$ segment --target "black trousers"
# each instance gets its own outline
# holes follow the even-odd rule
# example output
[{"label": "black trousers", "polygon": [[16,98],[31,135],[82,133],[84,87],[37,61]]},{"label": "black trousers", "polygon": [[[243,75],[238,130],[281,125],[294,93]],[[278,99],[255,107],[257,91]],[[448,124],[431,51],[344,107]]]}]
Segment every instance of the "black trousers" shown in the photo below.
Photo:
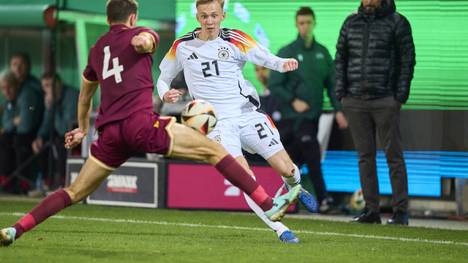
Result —
[{"label": "black trousers", "polygon": [[400,131],[400,114],[401,104],[392,97],[387,97],[374,100],[362,100],[350,97],[346,97],[342,99],[343,110],[348,120],[354,144],[359,156],[359,166],[360,180],[367,209],[375,212],[379,211],[379,194],[378,179],[376,169],[376,147],[377,149],[376,135],[377,135],[385,153],[390,173],[390,177],[392,189],[392,203],[394,211],[407,211],[408,205],[408,184],[406,167],[403,155],[403,149]]},{"label": "black trousers", "polygon": [[[60,186],[63,186],[65,182],[66,166],[66,162],[68,153],[64,146],[63,136],[56,135],[48,148],[42,151],[38,159],[39,168],[42,173],[44,179],[51,189],[54,189]],[[54,170],[50,171],[50,163],[51,159],[53,163],[53,169]]]},{"label": "black trousers", "polygon": [[[3,133],[0,137],[0,175],[8,176],[12,174],[15,170],[17,168],[33,154],[31,145],[33,140],[35,136],[32,134],[17,134]],[[33,180],[35,177],[32,172],[31,165],[27,165],[19,174],[22,176],[31,180]]]},{"label": "black trousers", "polygon": [[326,186],[323,177],[321,166],[321,155],[320,146],[317,139],[318,127],[318,119],[312,120],[304,120],[296,131],[295,129],[294,120],[283,120],[277,125],[279,130],[282,142],[286,150],[296,165],[306,164],[309,170],[308,175],[312,182],[319,203],[327,197]]}]

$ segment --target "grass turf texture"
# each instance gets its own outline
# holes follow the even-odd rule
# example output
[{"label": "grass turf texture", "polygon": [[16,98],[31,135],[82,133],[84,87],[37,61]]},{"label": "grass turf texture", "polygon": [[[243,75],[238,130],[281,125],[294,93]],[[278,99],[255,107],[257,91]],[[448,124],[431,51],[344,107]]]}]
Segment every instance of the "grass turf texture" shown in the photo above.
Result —
[{"label": "grass turf texture", "polygon": [[[273,231],[267,231],[262,222],[252,214],[240,213],[127,208],[81,205],[76,205],[61,212],[58,218],[51,218],[7,248],[0,247],[0,263],[13,262],[134,262],[441,262],[464,262],[468,257],[468,231],[439,230],[422,228],[356,224],[305,219],[286,218],[284,222],[298,234],[302,244],[290,245],[280,243]],[[0,227],[12,225],[20,216],[13,213],[25,213],[36,204],[30,202],[0,201]],[[453,243],[441,244],[434,241],[450,241]],[[381,237],[391,237],[399,240],[387,240]],[[400,240],[407,237],[410,241]]]}]

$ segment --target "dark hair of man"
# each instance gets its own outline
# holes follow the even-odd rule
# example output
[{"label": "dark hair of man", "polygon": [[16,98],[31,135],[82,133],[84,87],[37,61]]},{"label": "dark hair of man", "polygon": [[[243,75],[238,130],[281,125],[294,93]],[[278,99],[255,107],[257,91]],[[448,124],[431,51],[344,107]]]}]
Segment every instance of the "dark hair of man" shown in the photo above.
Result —
[{"label": "dark hair of man", "polygon": [[29,54],[28,54],[24,52],[16,52],[18,53],[14,53],[10,58],[10,62],[13,58],[19,58],[25,63],[27,70],[27,72],[29,72],[31,68],[31,60]]},{"label": "dark hair of man", "polygon": [[106,8],[107,16],[109,22],[112,23],[123,23],[127,22],[128,19],[131,14],[137,14],[138,4],[136,0],[108,0]]},{"label": "dark hair of man", "polygon": [[310,15],[315,21],[315,14],[313,10],[309,7],[307,6],[303,6],[299,8],[296,13],[296,20],[298,16],[306,16]]},{"label": "dark hair of man", "polygon": [[224,0],[197,0],[196,3],[196,7],[198,7],[200,5],[206,4],[214,2],[218,2],[221,6],[222,9],[224,9]]},{"label": "dark hair of man", "polygon": [[57,74],[55,74],[51,72],[46,72],[42,74],[41,78],[42,80],[47,79],[53,79],[54,75],[56,79],[56,81],[61,81],[61,79],[59,75]]}]

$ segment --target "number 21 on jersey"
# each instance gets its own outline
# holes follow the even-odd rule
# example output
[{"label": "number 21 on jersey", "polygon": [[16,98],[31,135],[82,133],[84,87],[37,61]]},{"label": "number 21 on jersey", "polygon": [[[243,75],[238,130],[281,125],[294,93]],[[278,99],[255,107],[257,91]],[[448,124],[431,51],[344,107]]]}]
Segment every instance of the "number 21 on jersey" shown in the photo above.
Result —
[{"label": "number 21 on jersey", "polygon": [[203,68],[202,69],[203,74],[205,78],[213,76],[214,73],[217,76],[221,75],[219,73],[218,63],[217,60],[212,60],[211,63],[214,67],[214,72],[209,73],[211,72],[209,71],[213,71],[210,66],[210,62],[203,62],[201,64]]},{"label": "number 21 on jersey", "polygon": [[124,69],[123,65],[119,65],[119,58],[115,56],[112,60],[112,69],[109,69],[109,63],[111,56],[110,47],[105,45],[104,50],[104,56],[103,67],[102,76],[103,80],[104,80],[111,76],[114,76],[115,82],[118,83],[122,82],[122,80],[121,73]]}]

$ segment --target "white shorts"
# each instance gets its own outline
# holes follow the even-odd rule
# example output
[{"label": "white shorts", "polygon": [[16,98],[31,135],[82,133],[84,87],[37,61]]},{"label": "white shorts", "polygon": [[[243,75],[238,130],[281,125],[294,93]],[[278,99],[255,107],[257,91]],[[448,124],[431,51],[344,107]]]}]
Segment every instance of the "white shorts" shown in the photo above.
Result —
[{"label": "white shorts", "polygon": [[256,153],[260,155],[266,160],[284,148],[280,140],[279,132],[269,117],[265,114],[256,111],[252,111],[244,114],[239,117],[219,120],[214,129],[208,135],[209,138],[223,145],[224,148],[234,157],[242,156],[242,149],[243,149],[250,153]]}]

